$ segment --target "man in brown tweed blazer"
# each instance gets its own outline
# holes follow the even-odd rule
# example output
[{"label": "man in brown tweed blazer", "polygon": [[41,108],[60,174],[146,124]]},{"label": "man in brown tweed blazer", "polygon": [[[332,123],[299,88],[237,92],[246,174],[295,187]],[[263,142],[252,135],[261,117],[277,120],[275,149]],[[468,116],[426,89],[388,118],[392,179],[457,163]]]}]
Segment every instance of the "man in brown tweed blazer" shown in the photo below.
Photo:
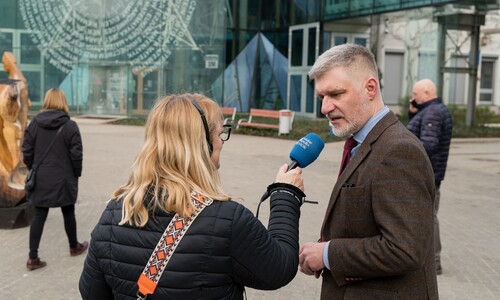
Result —
[{"label": "man in brown tweed blazer", "polygon": [[[315,80],[315,89],[322,102],[322,111],[329,119],[335,135],[341,137],[353,137],[357,145],[351,152],[351,159],[339,176],[333,189],[324,219],[319,242],[304,244],[300,250],[300,269],[304,274],[323,277],[321,299],[438,299],[433,246],[433,205],[435,189],[432,167],[421,142],[400,123],[395,115],[384,105],[380,90],[377,67],[373,54],[366,47],[350,44],[334,47],[322,54],[309,72],[310,78]],[[332,170],[333,177],[338,173]]]}]

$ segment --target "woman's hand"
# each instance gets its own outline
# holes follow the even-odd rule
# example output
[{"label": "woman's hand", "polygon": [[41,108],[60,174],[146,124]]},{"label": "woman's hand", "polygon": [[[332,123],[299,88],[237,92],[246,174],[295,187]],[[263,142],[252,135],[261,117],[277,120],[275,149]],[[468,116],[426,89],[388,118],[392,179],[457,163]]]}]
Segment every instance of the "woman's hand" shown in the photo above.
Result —
[{"label": "woman's hand", "polygon": [[301,177],[302,170],[299,166],[287,172],[288,166],[289,165],[285,164],[284,165],[280,167],[276,176],[275,182],[285,183],[293,185],[300,189],[300,190],[304,192],[304,185],[302,175]]}]

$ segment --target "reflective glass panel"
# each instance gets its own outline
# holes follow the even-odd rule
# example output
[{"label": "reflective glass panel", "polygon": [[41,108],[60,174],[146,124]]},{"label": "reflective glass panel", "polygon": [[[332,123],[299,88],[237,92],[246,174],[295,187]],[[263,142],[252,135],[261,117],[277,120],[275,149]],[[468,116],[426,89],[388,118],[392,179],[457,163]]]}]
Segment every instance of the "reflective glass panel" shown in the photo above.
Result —
[{"label": "reflective glass panel", "polygon": [[296,30],[292,31],[291,52],[291,65],[294,66],[302,66],[303,50],[303,36],[304,34],[303,29],[298,29],[300,30]]}]

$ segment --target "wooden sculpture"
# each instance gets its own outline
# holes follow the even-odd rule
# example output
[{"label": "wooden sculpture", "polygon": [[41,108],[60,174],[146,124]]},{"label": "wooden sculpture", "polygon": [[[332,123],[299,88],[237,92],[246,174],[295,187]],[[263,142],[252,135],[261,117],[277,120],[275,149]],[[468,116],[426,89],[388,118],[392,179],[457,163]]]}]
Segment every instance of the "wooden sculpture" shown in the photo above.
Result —
[{"label": "wooden sculpture", "polygon": [[10,52],[4,52],[2,59],[4,69],[8,74],[8,79],[0,79],[0,228],[13,228],[27,225],[29,223],[30,207],[26,200],[26,195],[24,189],[24,181],[27,173],[27,169],[23,162],[21,148],[24,132],[27,125],[27,117],[29,108],[31,103],[28,97],[28,91],[26,79],[17,65],[14,55]]}]

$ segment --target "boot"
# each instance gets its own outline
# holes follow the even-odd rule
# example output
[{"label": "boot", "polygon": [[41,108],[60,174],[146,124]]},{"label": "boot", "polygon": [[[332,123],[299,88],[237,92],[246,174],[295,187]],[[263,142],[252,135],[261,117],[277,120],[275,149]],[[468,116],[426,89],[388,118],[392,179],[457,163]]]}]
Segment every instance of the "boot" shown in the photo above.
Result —
[{"label": "boot", "polygon": [[27,264],[26,262],[26,267],[31,271],[37,269],[42,268],[46,266],[46,262],[40,260],[40,258],[35,258],[37,259],[28,259]]},{"label": "boot", "polygon": [[76,247],[72,248],[70,248],[70,256],[77,256],[85,252],[87,249],[89,245],[90,244],[86,241],[82,242],[84,243],[78,243]]},{"label": "boot", "polygon": [[441,275],[442,273],[442,267],[440,263],[436,266],[436,273],[437,275]]}]

